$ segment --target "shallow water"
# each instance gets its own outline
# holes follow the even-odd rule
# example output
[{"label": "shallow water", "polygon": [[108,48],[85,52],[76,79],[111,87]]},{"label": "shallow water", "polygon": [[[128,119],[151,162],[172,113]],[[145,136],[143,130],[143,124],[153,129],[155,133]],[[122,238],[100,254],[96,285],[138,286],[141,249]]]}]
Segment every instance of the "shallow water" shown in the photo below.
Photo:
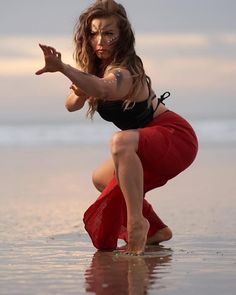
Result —
[{"label": "shallow water", "polygon": [[[152,294],[215,294],[234,295],[236,288],[236,237],[235,228],[236,224],[235,177],[235,148],[204,149],[200,152],[198,160],[191,169],[164,187],[149,193],[147,197],[164,220],[174,230],[174,238],[159,247],[148,247],[143,257],[126,256],[121,253],[97,252],[84,230],[82,221],[83,213],[87,207],[97,195],[90,183],[90,175],[93,167],[107,155],[104,149],[97,149],[94,157],[94,147],[72,147],[74,148],[8,149],[1,149],[0,157],[2,169],[0,174],[1,178],[0,197],[1,202],[0,215],[0,295],[23,294],[106,294],[118,295],[123,294],[135,295]],[[89,159],[84,166],[84,158]]]},{"label": "shallow water", "polygon": [[158,294],[195,294],[232,294],[235,287],[236,263],[235,247],[236,243],[225,239],[220,241],[212,237],[195,237],[191,236],[177,237],[171,247],[164,246],[148,248],[143,257],[135,257],[109,252],[96,252],[85,234],[69,233],[38,239],[1,243],[1,263],[0,272],[1,294],[85,294],[89,292],[96,294]]}]

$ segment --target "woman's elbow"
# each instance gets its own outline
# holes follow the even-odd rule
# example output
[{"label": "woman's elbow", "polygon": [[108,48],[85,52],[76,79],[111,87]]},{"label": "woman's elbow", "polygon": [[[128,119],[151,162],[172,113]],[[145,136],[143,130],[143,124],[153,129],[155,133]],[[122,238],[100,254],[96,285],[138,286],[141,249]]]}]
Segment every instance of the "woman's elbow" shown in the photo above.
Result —
[{"label": "woman's elbow", "polygon": [[85,103],[85,99],[79,99],[74,100],[66,100],[65,103],[65,107],[69,112],[73,112],[79,110],[83,107]]},{"label": "woman's elbow", "polygon": [[65,104],[65,108],[68,110],[66,111],[73,112],[75,111],[75,107],[71,104],[67,102]]}]

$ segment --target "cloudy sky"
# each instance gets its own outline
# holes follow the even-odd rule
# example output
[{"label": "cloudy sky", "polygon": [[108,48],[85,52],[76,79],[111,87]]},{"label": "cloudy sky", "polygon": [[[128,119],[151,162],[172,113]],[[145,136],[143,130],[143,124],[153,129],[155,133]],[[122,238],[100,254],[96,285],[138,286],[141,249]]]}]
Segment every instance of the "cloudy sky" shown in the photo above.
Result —
[{"label": "cloudy sky", "polygon": [[[236,23],[235,18],[236,0],[151,0],[145,1],[133,0],[121,1],[126,8],[136,35],[137,52],[143,59],[147,73],[151,76],[155,90],[159,95],[167,89],[173,94],[168,104],[169,107],[190,117],[235,117],[236,111]],[[62,52],[63,61],[73,64],[72,55],[73,51],[72,34],[74,25],[81,11],[93,2],[92,1],[78,0],[47,1],[25,0],[1,0],[0,21],[0,122],[43,120],[75,120],[79,114],[68,114],[64,108],[64,99],[67,93],[70,82],[59,74],[50,74],[38,77],[33,74],[43,63],[42,55],[38,47],[39,42],[50,44]]]}]

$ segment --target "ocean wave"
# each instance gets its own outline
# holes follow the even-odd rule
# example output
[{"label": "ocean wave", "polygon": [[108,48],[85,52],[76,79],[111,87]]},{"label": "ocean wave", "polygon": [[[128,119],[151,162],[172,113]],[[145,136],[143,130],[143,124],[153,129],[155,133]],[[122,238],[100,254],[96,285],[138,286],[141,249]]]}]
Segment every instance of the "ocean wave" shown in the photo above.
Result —
[{"label": "ocean wave", "polygon": [[[78,124],[73,123],[35,124],[1,125],[0,128],[0,146],[33,146],[56,145],[66,145],[89,144],[94,144],[107,143],[112,135],[117,129],[111,124],[107,124],[106,122],[84,123],[79,122]],[[205,120],[193,121],[191,123],[195,130],[200,143],[219,143],[223,144],[236,143],[236,120],[233,119],[229,120]]]},{"label": "ocean wave", "polygon": [[193,128],[194,128],[199,139],[199,142],[205,144],[203,143],[229,144],[235,144],[236,142],[236,120],[234,119],[224,119],[214,120],[210,119],[208,120],[207,119],[203,120],[193,121],[192,124]]}]

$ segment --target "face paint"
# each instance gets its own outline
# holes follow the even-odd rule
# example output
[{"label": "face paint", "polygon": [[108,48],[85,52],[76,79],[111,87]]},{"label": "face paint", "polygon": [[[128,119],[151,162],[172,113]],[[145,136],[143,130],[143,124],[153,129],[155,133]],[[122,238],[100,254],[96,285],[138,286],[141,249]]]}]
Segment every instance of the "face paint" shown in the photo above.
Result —
[{"label": "face paint", "polygon": [[95,42],[99,44],[104,45],[110,46],[115,43],[116,40],[118,40],[118,36],[111,32],[107,32],[102,30],[99,30],[95,31],[95,30],[90,33],[92,43],[93,42]]},{"label": "face paint", "polygon": [[107,41],[107,45],[110,46],[114,44],[118,39],[118,36],[114,36],[114,37]]},{"label": "face paint", "polygon": [[114,52],[117,41],[118,43],[119,37],[119,29],[117,23],[117,19],[114,17],[111,17],[107,18],[102,18],[94,19],[91,23],[90,39],[90,43],[94,51],[98,57],[98,58],[102,60],[106,60],[110,59]]}]

